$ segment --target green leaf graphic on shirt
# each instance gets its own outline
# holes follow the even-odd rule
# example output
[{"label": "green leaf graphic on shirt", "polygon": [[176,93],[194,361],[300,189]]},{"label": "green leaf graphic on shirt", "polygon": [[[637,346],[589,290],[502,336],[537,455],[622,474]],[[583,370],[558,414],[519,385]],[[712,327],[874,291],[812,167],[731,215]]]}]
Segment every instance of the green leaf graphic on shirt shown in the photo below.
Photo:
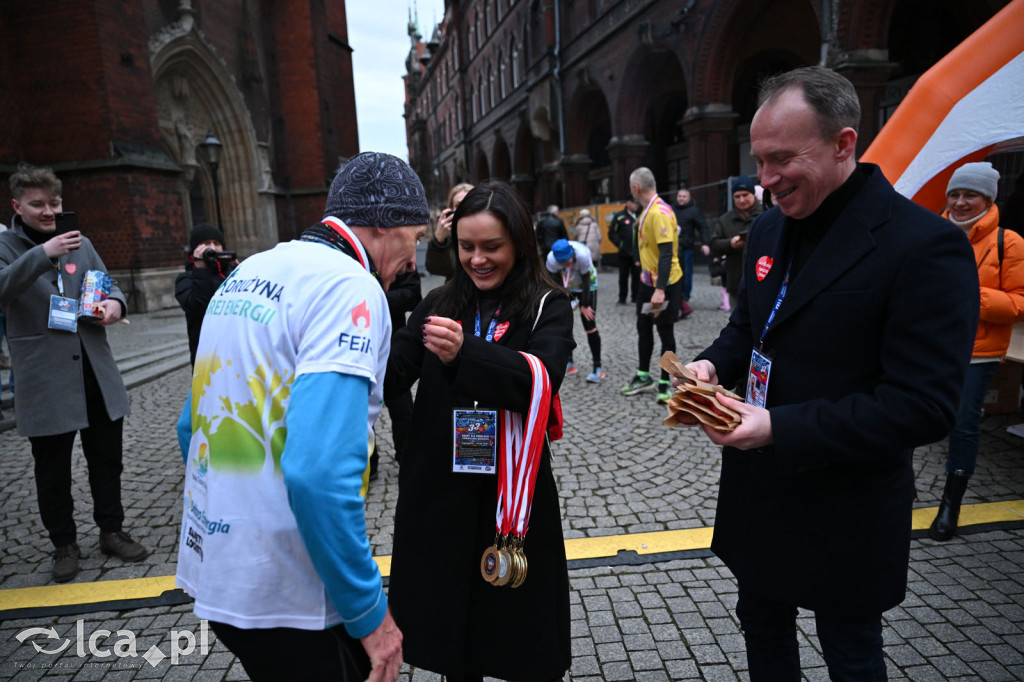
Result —
[{"label": "green leaf graphic on shirt", "polygon": [[207,401],[202,400],[217,372],[234,372],[230,360],[224,366],[215,355],[196,359],[196,375],[193,381],[193,406],[202,405],[204,415],[193,414],[193,428],[202,431],[210,445],[210,465],[213,470],[251,472],[270,471],[280,475],[280,460],[286,437],[284,418],[285,406],[290,395],[291,375],[282,375],[262,363],[245,380],[251,400],[244,402],[234,402],[225,396],[210,397]]}]

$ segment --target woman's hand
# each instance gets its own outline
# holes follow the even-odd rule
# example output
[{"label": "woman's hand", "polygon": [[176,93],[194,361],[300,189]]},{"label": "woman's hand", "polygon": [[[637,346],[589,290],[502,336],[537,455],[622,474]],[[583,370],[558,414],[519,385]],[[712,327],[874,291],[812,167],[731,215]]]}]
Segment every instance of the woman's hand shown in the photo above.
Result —
[{"label": "woman's hand", "polygon": [[439,357],[446,364],[450,364],[459,356],[463,342],[463,333],[461,325],[455,320],[435,315],[426,318],[425,323],[422,328],[424,346]]},{"label": "woman's hand", "polygon": [[582,316],[589,321],[593,321],[595,317],[595,312],[593,307],[587,306],[581,306],[580,311]]},{"label": "woman's hand", "polygon": [[451,226],[454,213],[454,209],[446,208],[442,212],[439,218],[435,229],[434,236],[437,243],[442,245],[447,242],[451,232]]}]

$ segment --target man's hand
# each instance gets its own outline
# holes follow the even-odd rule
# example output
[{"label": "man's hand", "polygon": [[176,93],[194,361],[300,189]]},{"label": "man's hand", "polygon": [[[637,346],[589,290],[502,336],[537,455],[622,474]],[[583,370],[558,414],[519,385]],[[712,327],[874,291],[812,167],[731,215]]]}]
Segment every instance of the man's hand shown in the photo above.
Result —
[{"label": "man's hand", "polygon": [[[717,375],[715,366],[709,360],[703,359],[687,364],[686,368],[693,372],[700,381],[717,385],[718,383]],[[673,385],[678,385],[677,381],[682,382],[673,377]]]},{"label": "man's hand", "polygon": [[663,305],[665,300],[665,289],[655,289],[652,295],[650,302],[652,308],[657,308]]},{"label": "man's hand", "polygon": [[453,362],[459,355],[463,341],[462,327],[458,322],[449,318],[434,315],[427,318],[422,329],[424,346],[430,351],[434,353],[446,364]]},{"label": "man's hand", "polygon": [[96,318],[101,325],[108,326],[115,324],[121,320],[121,305],[119,301],[109,298],[96,305],[97,310],[101,312],[101,316]]},{"label": "man's hand", "polygon": [[743,247],[744,243],[744,239],[741,235],[736,235],[731,238],[729,243],[732,249],[739,249]]},{"label": "man's hand", "polygon": [[206,265],[203,259],[204,252],[212,248],[208,243],[200,243],[195,249],[192,254],[193,267],[198,268],[206,268]]},{"label": "man's hand", "polygon": [[720,404],[733,410],[741,415],[742,423],[730,433],[723,433],[715,430],[706,425],[702,425],[705,432],[712,441],[718,445],[735,447],[741,450],[748,450],[764,446],[773,443],[773,435],[769,410],[753,406],[716,393],[714,397]]},{"label": "man's hand", "polygon": [[48,258],[56,258],[66,254],[79,248],[82,243],[81,231],[72,231],[64,234],[58,235],[50,239],[43,244],[44,251]]},{"label": "man's hand", "polygon": [[360,640],[370,659],[372,669],[366,682],[392,682],[396,680],[403,662],[402,655],[402,646],[403,636],[393,619],[389,608],[382,623],[372,632]]}]

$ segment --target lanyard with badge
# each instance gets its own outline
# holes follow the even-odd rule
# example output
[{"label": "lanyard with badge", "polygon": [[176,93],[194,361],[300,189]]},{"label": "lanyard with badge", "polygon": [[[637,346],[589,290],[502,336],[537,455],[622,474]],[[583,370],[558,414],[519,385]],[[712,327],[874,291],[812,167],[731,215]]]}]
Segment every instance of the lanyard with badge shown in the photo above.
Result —
[{"label": "lanyard with badge", "polygon": [[68,298],[64,296],[63,272],[66,268],[58,261],[57,270],[57,282],[59,294],[50,296],[48,323],[48,328],[58,330],[73,332],[77,331],[78,308],[79,304],[78,300],[74,298]]},{"label": "lanyard with badge", "polygon": [[754,406],[764,408],[766,407],[768,386],[772,362],[771,355],[764,350],[764,340],[787,292],[791,269],[795,255],[790,258],[782,284],[761,334],[758,345],[752,351],[747,383],[745,402]]},{"label": "lanyard with badge", "polygon": [[[453,415],[453,472],[493,474],[496,470],[498,434],[498,419],[496,410],[478,410],[474,404],[474,409],[455,409]],[[491,318],[484,341],[488,343],[494,341],[500,309],[500,305]],[[481,338],[481,314],[478,304],[476,312],[474,335]]]}]

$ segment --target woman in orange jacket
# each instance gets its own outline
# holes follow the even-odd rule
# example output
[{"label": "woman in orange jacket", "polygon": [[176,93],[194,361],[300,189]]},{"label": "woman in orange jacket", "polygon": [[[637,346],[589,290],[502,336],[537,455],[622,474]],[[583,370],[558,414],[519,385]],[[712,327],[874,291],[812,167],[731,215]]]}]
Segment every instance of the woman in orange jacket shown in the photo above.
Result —
[{"label": "woman in orange jacket", "polygon": [[943,215],[966,232],[974,249],[980,284],[980,317],[970,365],[961,398],[955,425],[950,435],[946,466],[947,478],[938,513],[929,530],[929,537],[945,542],[956,534],[960,505],[969,479],[973,475],[979,446],[981,413],[987,388],[1008,347],[1013,324],[1024,319],[1024,237],[999,227],[999,213],[995,203],[999,174],[989,162],[967,163],[955,171],[947,187],[947,207]]}]

